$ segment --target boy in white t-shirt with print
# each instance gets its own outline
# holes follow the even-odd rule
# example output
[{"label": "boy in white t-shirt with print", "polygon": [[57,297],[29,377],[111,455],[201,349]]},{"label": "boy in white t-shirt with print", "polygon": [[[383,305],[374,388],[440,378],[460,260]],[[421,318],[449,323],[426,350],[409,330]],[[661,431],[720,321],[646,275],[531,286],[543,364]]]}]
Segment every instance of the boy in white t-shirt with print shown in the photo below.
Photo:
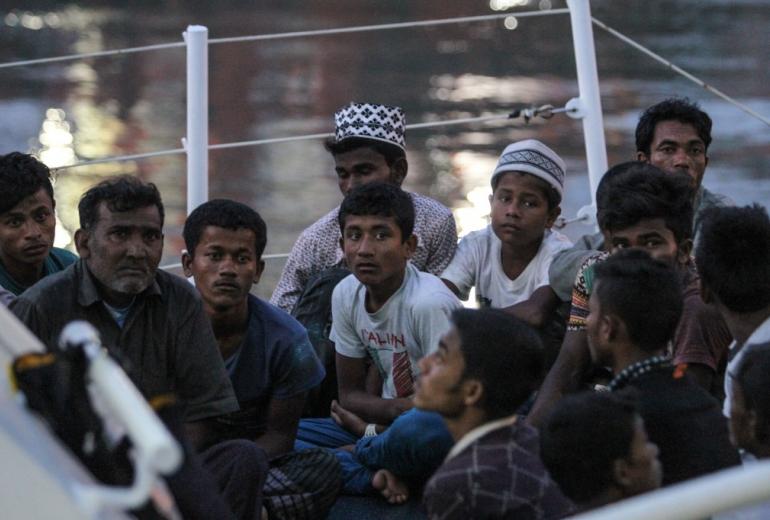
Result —
[{"label": "boy in white t-shirt with print", "polygon": [[543,326],[559,302],[549,285],[548,271],[553,255],[573,245],[566,237],[551,229],[560,212],[565,172],[564,162],[555,152],[539,141],[530,139],[511,144],[503,151],[491,179],[493,192],[490,197],[491,211],[491,224],[482,230],[471,232],[461,240],[454,258],[441,276],[448,287],[462,299],[467,299],[470,288],[475,287],[478,302],[481,307],[501,308],[537,327]]},{"label": "boy in white t-shirt with print", "polygon": [[[423,484],[442,462],[454,442],[439,414],[413,409],[412,399],[419,370],[418,361],[438,348],[439,340],[448,329],[450,312],[462,305],[438,277],[418,270],[408,261],[416,246],[416,238],[413,234],[414,208],[411,198],[397,186],[381,183],[370,183],[352,190],[342,203],[338,217],[342,233],[341,242],[347,266],[353,273],[335,287],[332,298],[332,325],[330,339],[334,340],[340,403],[332,403],[332,418],[301,420],[297,437],[300,449],[309,445],[334,448],[349,445],[347,450],[337,452],[343,471],[343,492],[347,494],[368,493],[373,487],[394,503],[400,503],[408,497],[410,486]],[[374,385],[367,367],[371,363],[380,379]]]}]

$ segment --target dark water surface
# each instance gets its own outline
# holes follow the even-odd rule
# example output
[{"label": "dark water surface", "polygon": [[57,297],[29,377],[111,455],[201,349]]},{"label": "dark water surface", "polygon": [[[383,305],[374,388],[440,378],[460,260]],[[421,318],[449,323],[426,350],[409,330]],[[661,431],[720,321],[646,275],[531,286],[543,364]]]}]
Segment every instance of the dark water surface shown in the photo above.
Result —
[{"label": "dark water surface", "polygon": [[[214,46],[210,48],[210,142],[218,143],[332,131],[332,112],[352,100],[402,105],[410,123],[505,113],[526,103],[562,105],[578,94],[568,15],[519,19],[515,30],[506,29],[502,21]],[[0,151],[36,151],[51,166],[107,156],[178,148],[185,131],[185,50],[171,49],[132,55],[0,70]],[[5,6],[0,15],[0,62],[178,41],[187,24],[206,25],[212,38],[489,14],[502,0],[453,2],[434,0],[406,1],[342,0],[266,2],[228,1],[192,2],[30,3],[22,10]],[[642,1],[594,0],[593,15],[765,115],[770,117],[770,0],[721,1],[713,0]],[[610,164],[634,157],[633,129],[641,109],[670,95],[685,95],[697,100],[714,119],[714,140],[705,185],[742,203],[770,201],[770,128],[594,27]],[[569,168],[563,212],[568,218],[589,201],[581,123],[559,114],[548,122],[480,124],[408,132],[409,170],[406,187],[438,198],[454,209],[462,232],[485,225],[489,174],[500,151],[511,141],[536,136],[563,155]],[[299,231],[340,202],[330,158],[317,140],[212,152],[210,158],[210,196],[233,198],[256,207],[269,225],[268,253],[288,252]],[[164,262],[176,262],[183,245],[179,236],[185,213],[185,157],[172,156],[120,164],[107,164],[62,170],[56,185],[62,245],[77,226],[76,201],[85,188],[104,176],[130,172],[159,184],[168,209]],[[280,273],[281,261],[270,261],[260,292],[268,295]],[[511,11],[564,6],[564,1],[517,1]],[[571,225],[565,232],[577,237],[585,228]]]}]

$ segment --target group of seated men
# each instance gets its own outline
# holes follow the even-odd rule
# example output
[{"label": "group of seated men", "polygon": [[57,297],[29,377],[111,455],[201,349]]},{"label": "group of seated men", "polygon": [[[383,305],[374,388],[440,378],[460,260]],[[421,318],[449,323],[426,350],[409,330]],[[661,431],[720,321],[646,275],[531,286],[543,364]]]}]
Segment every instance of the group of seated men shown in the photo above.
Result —
[{"label": "group of seated men", "polygon": [[[3,302],[53,352],[63,327],[76,318],[90,322],[151,403],[172,394],[181,408],[186,463],[165,481],[184,518],[324,518],[340,494],[379,496],[394,505],[417,499],[428,518],[560,518],[735,465],[749,458],[770,456],[770,221],[761,205],[739,208],[701,186],[712,136],[710,117],[690,101],[673,97],[645,110],[636,129],[637,159],[611,167],[596,190],[598,233],[572,243],[552,227],[560,213],[566,164],[549,146],[532,139],[509,144],[491,173],[490,224],[458,241],[452,212],[433,199],[401,190],[407,171],[402,110],[388,106],[354,102],[335,113],[335,134],[325,143],[334,160],[343,202],[300,234],[269,304],[249,293],[263,273],[267,226],[257,212],[240,202],[218,199],[201,204],[185,220],[182,267],[189,281],[158,269],[163,249],[164,206],[156,186],[131,177],[108,178],[89,189],[79,201],[80,227],[73,236],[78,256],[54,247],[55,203],[48,168],[31,156],[14,152],[0,157],[0,280]],[[309,302],[319,311],[307,328],[290,315]],[[479,310],[462,308],[474,288]],[[333,389],[322,396],[313,392],[331,382]]]}]

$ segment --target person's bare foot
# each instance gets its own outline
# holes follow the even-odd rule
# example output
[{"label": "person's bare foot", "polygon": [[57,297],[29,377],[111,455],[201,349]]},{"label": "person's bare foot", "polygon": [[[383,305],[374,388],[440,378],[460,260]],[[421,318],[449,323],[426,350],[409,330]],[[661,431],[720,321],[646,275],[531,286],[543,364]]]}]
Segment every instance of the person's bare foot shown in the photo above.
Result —
[{"label": "person's bare foot", "polygon": [[407,486],[401,480],[388,470],[384,469],[379,469],[374,475],[372,479],[372,486],[391,504],[403,504],[409,497],[409,491]]},{"label": "person's bare foot", "polygon": [[331,404],[331,416],[336,423],[357,437],[361,437],[364,435],[367,424],[365,421],[352,412],[349,411],[344,408],[334,399]]}]

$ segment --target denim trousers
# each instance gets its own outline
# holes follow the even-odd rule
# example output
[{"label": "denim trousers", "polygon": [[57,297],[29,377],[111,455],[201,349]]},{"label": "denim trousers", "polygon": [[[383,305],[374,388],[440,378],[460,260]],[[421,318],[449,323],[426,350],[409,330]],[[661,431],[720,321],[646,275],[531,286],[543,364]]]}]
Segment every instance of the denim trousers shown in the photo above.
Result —
[{"label": "denim trousers", "polygon": [[295,449],[300,450],[315,447],[337,448],[347,445],[355,445],[353,452],[335,449],[335,453],[342,468],[343,493],[358,495],[373,492],[371,482],[374,472],[380,469],[387,469],[408,483],[410,487],[423,485],[442,463],[454,442],[442,418],[438,413],[425,411],[414,408],[402,414],[382,433],[374,437],[358,438],[343,429],[330,418],[302,419],[299,424]]}]

